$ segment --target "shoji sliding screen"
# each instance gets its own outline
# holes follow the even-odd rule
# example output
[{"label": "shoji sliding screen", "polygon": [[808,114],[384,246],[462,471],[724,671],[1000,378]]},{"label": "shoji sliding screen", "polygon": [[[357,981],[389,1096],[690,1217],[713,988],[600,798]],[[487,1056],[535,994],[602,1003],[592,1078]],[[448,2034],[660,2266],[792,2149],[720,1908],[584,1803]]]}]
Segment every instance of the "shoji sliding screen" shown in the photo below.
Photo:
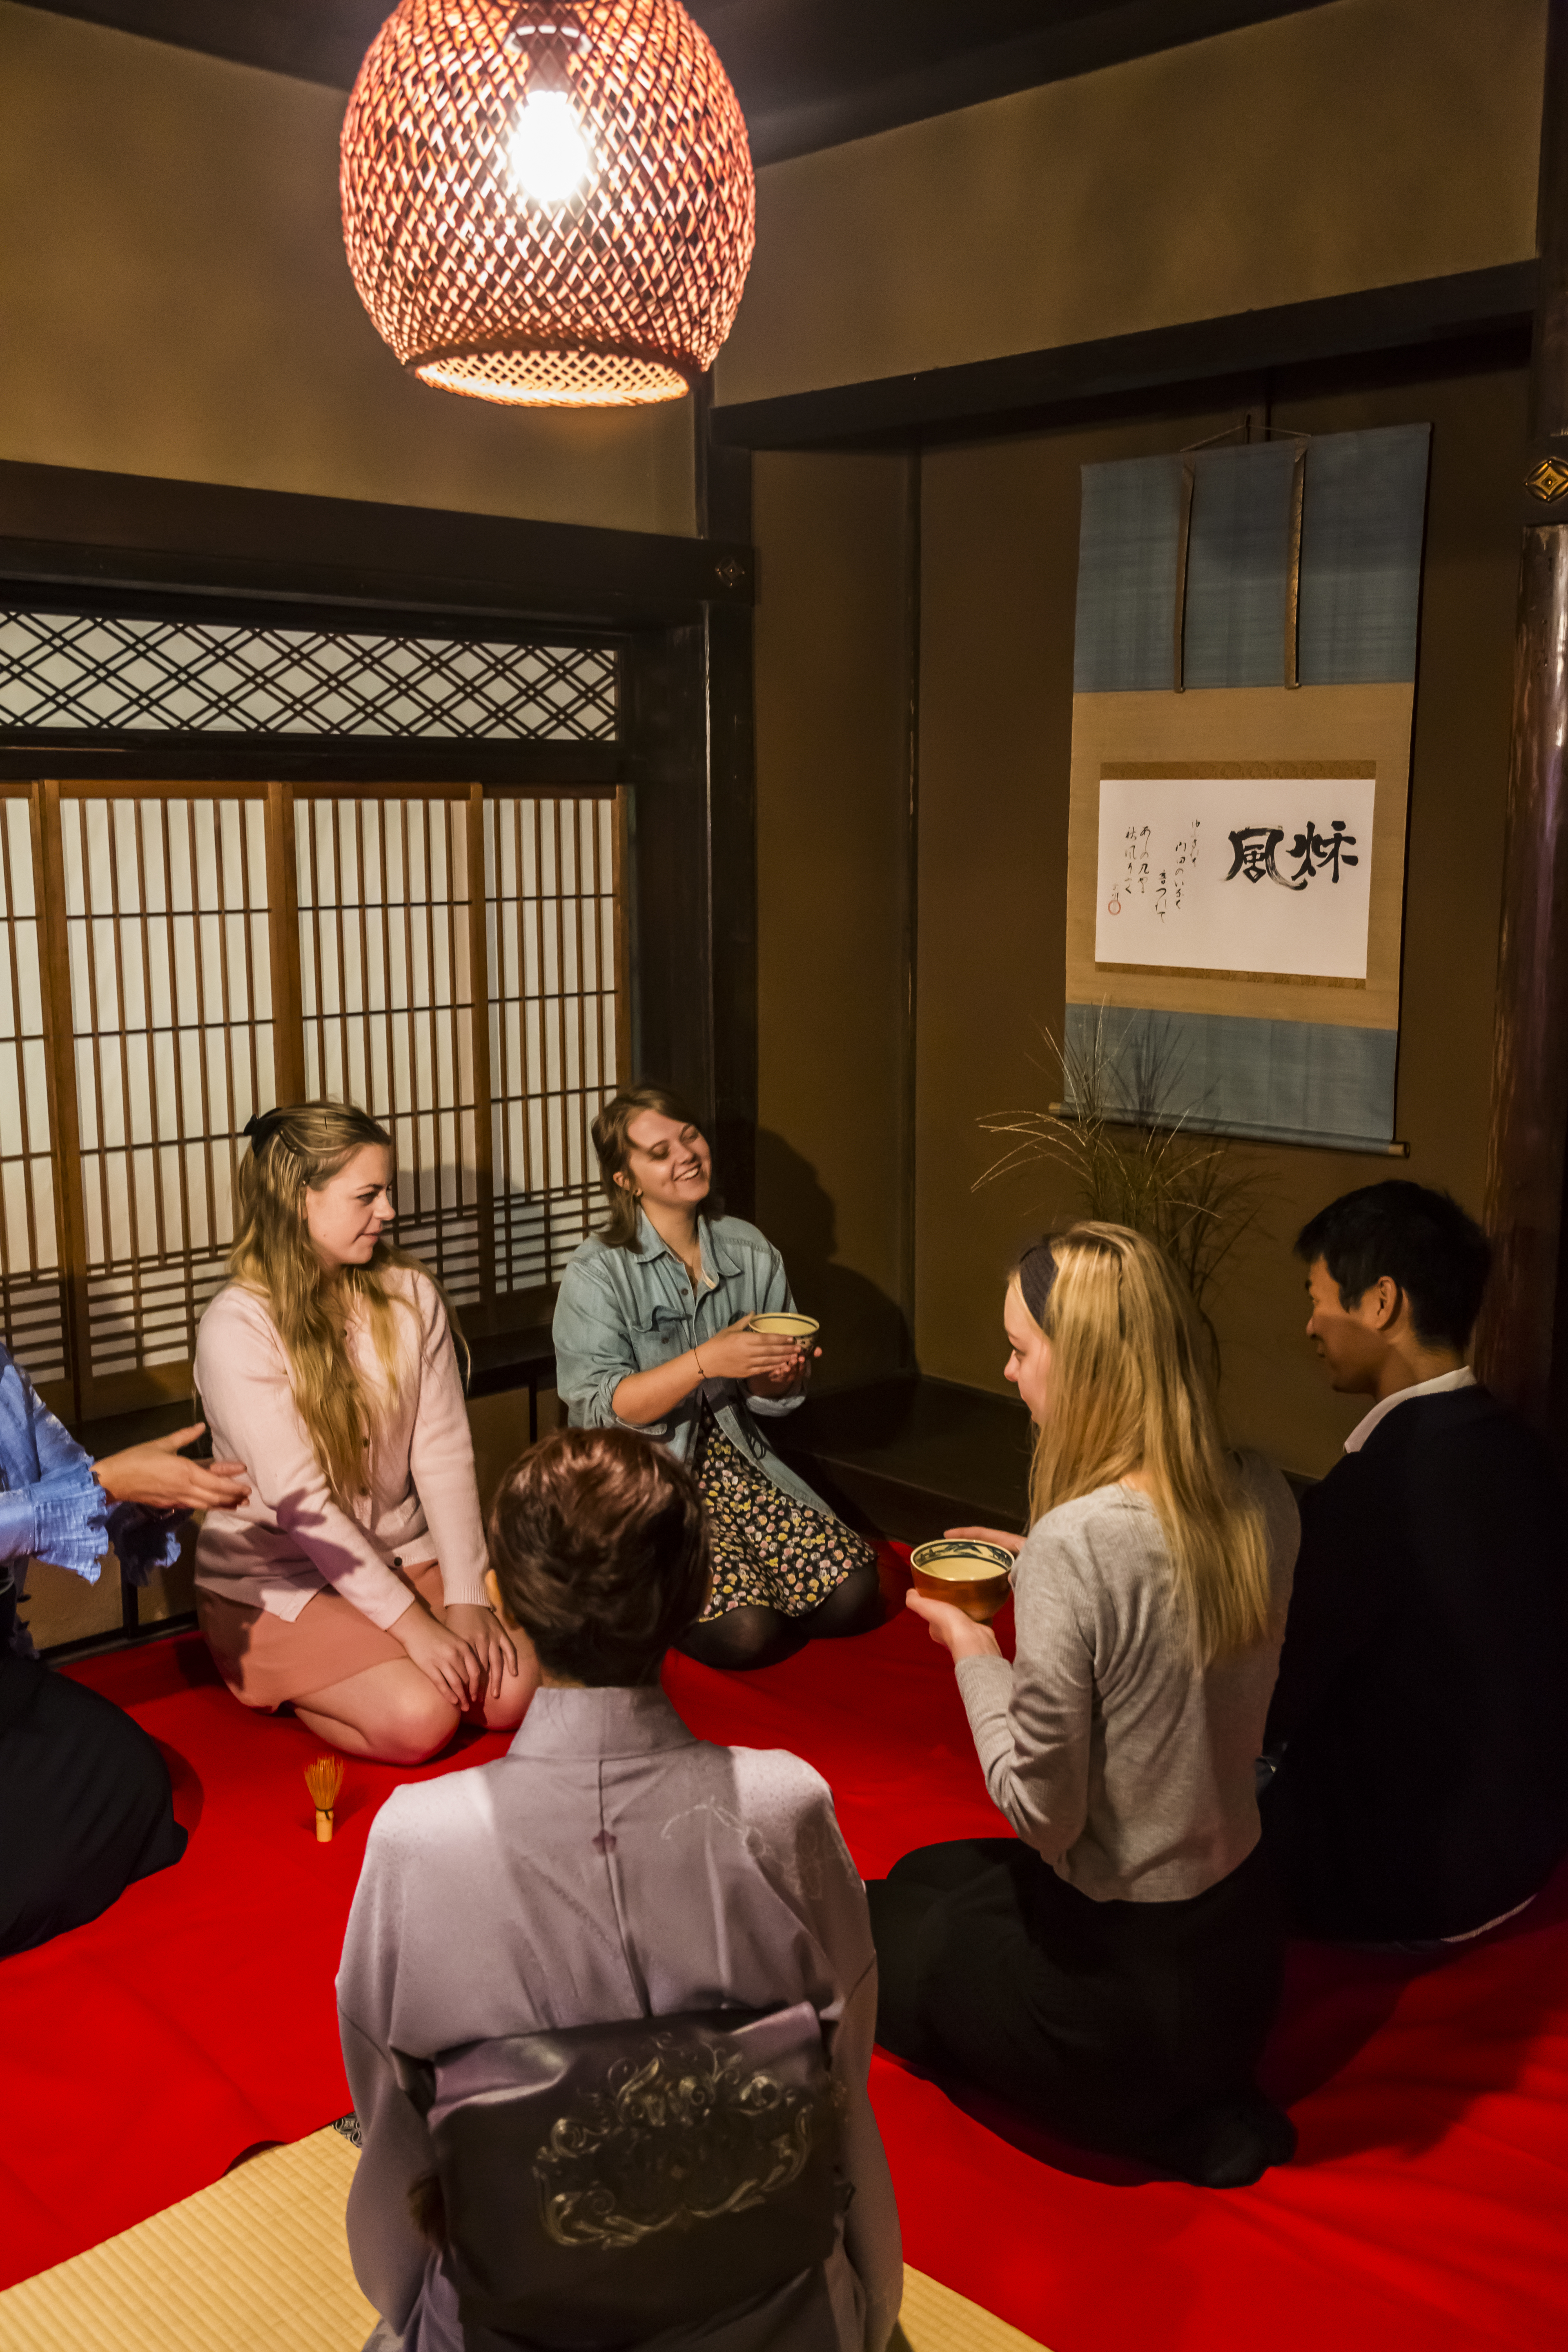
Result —
[{"label": "shoji sliding screen", "polygon": [[297,797],[295,809],[304,1096],[352,1101],[369,1110],[394,1136],[400,1242],[429,1263],[459,1307],[469,1307],[487,1292],[481,1270],[479,1054],[476,1049],[475,945],[469,837],[475,820],[468,799],[398,798],[377,801]]},{"label": "shoji sliding screen", "polygon": [[83,785],[15,787],[1,803],[0,1258],[5,1338],[55,1403],[85,1418],[184,1393],[200,1313],[221,1281],[235,1227],[235,1171],[246,1119],[280,1099],[324,1097],[361,1104],[394,1138],[400,1241],[433,1265],[473,1330],[512,1328],[544,1315],[562,1266],[594,1216],[587,1124],[623,1065],[626,1003],[618,887],[623,811],[613,790],[542,794],[426,785],[368,796],[279,786]]},{"label": "shoji sliding screen", "polygon": [[616,811],[609,800],[546,801],[489,801],[482,810],[486,970],[496,1280],[522,1294],[558,1282],[563,1265],[591,1221],[597,1194],[589,1127],[622,1064],[617,1040],[627,993],[618,965],[624,934],[618,917]]},{"label": "shoji sliding screen", "polygon": [[58,1005],[55,1057],[61,1130],[69,1155],[62,1172],[68,1263],[73,1276],[77,1372],[94,1402],[121,1402],[143,1373],[160,1390],[164,1373],[184,1384],[200,1313],[220,1283],[233,1227],[234,1137],[254,1108],[271,1100],[275,1079],[264,803],[237,796],[78,797],[68,791],[47,795],[45,858],[59,857],[61,920],[46,919],[54,960],[63,965],[70,1044],[63,1052]]},{"label": "shoji sliding screen", "polygon": [[46,1017],[35,812],[26,796],[8,794],[0,799],[0,1339],[54,1398],[68,1393],[67,1313],[56,1180],[50,1066]]}]

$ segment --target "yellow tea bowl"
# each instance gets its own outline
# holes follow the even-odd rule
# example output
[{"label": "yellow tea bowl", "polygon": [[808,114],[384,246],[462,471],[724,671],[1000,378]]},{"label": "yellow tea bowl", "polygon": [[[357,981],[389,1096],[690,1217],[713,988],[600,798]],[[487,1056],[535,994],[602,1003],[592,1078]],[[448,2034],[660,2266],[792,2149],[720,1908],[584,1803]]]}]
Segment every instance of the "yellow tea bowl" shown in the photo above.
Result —
[{"label": "yellow tea bowl", "polygon": [[1003,1547],[971,1538],[944,1538],[924,1543],[912,1551],[910,1564],[915,1586],[924,1596],[952,1603],[978,1622],[988,1622],[1009,1595],[1013,1555]]},{"label": "yellow tea bowl", "polygon": [[757,1313],[749,1318],[749,1328],[758,1334],[789,1339],[805,1349],[809,1347],[821,1327],[816,1319],[794,1312]]}]

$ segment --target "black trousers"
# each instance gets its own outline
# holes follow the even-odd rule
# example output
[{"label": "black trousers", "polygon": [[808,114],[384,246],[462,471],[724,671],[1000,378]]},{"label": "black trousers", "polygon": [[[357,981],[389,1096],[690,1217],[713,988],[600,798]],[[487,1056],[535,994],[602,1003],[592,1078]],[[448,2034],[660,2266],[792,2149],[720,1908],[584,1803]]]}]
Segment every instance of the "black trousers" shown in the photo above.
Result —
[{"label": "black trousers", "polygon": [[130,1883],[179,1861],[187,1834],[174,1818],[168,1773],[155,1744],[132,1719],[105,1698],[40,1664],[0,1654],[0,1957],[28,1949],[106,1911]]},{"label": "black trousers", "polygon": [[879,2042],[914,2063],[952,2069],[1080,2145],[1162,2161],[1194,2119],[1255,2095],[1251,2076],[1279,2000],[1284,1929],[1271,1874],[1260,1849],[1214,1887],[1184,1902],[1094,1902],[1069,1886],[1022,1843],[995,1839],[919,1848],[868,1888],[879,1968]]}]

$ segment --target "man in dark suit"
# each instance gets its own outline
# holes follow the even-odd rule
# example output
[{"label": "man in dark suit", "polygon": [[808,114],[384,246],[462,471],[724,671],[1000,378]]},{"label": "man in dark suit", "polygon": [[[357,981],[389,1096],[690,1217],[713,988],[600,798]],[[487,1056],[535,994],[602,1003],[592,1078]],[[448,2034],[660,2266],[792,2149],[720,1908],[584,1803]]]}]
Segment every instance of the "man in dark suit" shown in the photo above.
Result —
[{"label": "man in dark suit", "polygon": [[1307,1328],[1337,1391],[1373,1401],[1335,1467],[1302,1501],[1303,1538],[1266,1746],[1276,1769],[1263,1796],[1266,1835],[1299,1927],[1331,1940],[1433,1944],[1466,1938],[1526,1905],[1568,1848],[1568,1528],[1562,1489],[1545,1444],[1476,1381],[1466,1359],[1490,1260],[1486,1236],[1447,1194],[1393,1181],[1344,1195],[1310,1221],[1297,1240],[1312,1306]]}]

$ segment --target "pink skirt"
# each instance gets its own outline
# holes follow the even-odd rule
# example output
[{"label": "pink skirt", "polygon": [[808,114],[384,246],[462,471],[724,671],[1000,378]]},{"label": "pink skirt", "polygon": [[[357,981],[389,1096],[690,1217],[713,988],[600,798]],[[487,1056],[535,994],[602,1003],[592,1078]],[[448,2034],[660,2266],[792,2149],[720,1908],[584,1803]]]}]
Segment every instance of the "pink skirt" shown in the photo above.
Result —
[{"label": "pink skirt", "polygon": [[[406,1660],[406,1653],[393,1634],[379,1628],[350,1602],[331,1589],[315,1593],[297,1618],[289,1621],[258,1607],[239,1604],[198,1585],[195,1593],[198,1624],[225,1682],[244,1706],[267,1711],[342,1682],[374,1666]],[[444,1607],[444,1589],[438,1562],[431,1561],[392,1571],[435,1612]]]}]

